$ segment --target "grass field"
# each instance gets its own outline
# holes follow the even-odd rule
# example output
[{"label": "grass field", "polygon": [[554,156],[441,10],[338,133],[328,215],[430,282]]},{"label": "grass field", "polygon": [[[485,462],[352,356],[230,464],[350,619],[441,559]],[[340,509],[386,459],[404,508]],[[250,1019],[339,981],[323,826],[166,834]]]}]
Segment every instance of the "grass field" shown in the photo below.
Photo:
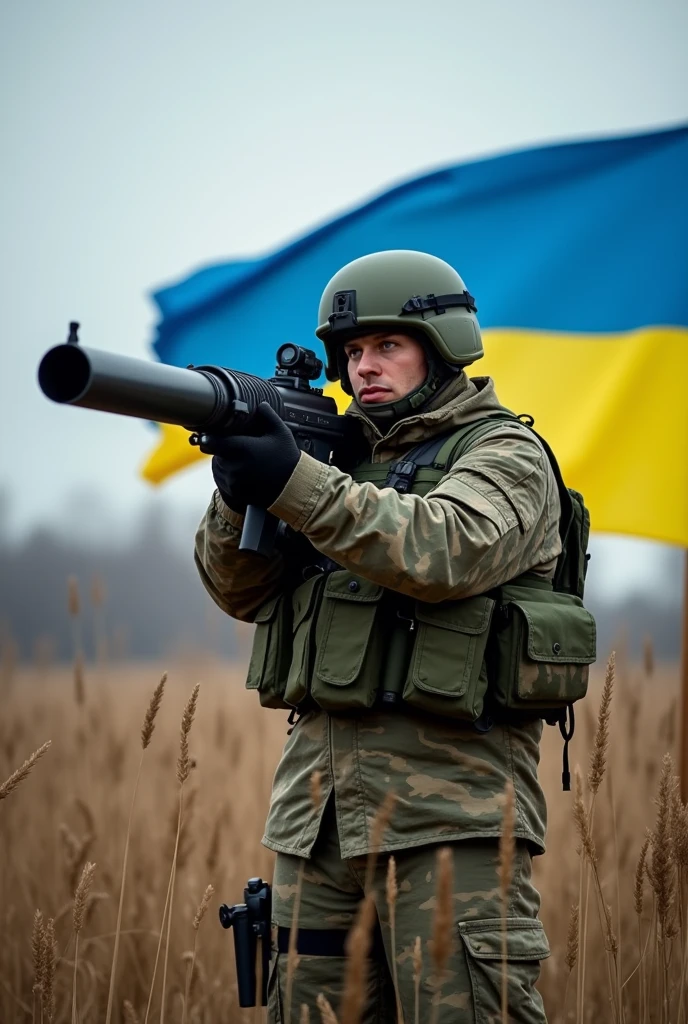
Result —
[{"label": "grass field", "polygon": [[[159,1020],[164,978],[164,1021],[210,1023],[264,1019],[236,1005],[232,939],[216,920],[219,902],[239,902],[248,875],[271,876],[271,855],[259,845],[273,774],[285,737],[285,714],[262,710],[243,686],[243,666],[188,656],[165,665],[88,665],[75,682],[74,669],[44,665],[17,669],[6,659],[1,684],[0,784],[48,739],[52,745],[0,803],[0,1021],[106,1022],[125,840],[135,780],[142,766],[131,827],[126,889],[120,930],[118,979],[110,1016],[111,1021],[145,1021],[178,830],[180,721],[194,684],[200,683],[197,708],[188,736],[189,758],[170,922],[164,927],[149,1020]],[[580,835],[573,821],[574,795],[560,792],[561,744],[557,730],[546,728],[541,769],[550,812],[548,853],[536,861],[536,880],[542,894],[542,915],[552,948],[539,983],[551,1021],[687,1022],[688,1002],[680,1003],[680,971],[686,948],[686,884],[688,880],[688,821],[672,793],[670,764],[665,767],[664,808],[658,819],[656,800],[665,752],[675,754],[677,669],[643,666],[628,666],[619,659],[612,698],[609,754],[594,809],[594,866],[585,861],[589,886],[587,925],[583,927],[586,884],[581,885]],[[580,708],[571,758],[586,778],[603,677],[598,667],[588,700]],[[149,701],[164,667],[170,673],[149,747],[142,752],[141,728]],[[636,866],[647,827],[656,831],[646,859],[653,881],[644,872],[638,889]],[[75,939],[74,893],[88,862],[95,862],[91,888],[83,884],[77,905],[78,951]],[[579,931],[567,939],[571,908],[582,891]],[[214,886],[207,913],[195,930],[194,918],[208,884]],[[55,964],[51,972],[46,927],[53,920]],[[585,791],[584,829],[589,823],[589,793]],[[584,948],[585,978],[579,973]]]}]

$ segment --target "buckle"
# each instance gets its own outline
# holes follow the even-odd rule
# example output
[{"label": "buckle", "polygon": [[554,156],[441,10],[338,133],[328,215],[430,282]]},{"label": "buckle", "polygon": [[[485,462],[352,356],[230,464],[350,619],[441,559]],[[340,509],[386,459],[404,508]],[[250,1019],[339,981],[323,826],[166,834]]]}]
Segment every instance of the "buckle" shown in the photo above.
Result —
[{"label": "buckle", "polygon": [[329,315],[328,320],[333,332],[337,331],[353,329],[359,325],[355,314],[351,311],[347,311],[336,312]]},{"label": "buckle", "polygon": [[411,461],[401,461],[393,464],[391,467],[384,485],[393,488],[399,493],[408,493],[412,486],[417,470],[417,465]]},{"label": "buckle", "polygon": [[474,297],[465,289],[462,293],[449,294],[437,296],[433,293],[429,293],[425,298],[418,295],[413,296],[404,303],[401,310],[401,314],[427,311],[431,311],[438,315],[443,314],[448,308],[463,307],[474,313],[478,313]]}]

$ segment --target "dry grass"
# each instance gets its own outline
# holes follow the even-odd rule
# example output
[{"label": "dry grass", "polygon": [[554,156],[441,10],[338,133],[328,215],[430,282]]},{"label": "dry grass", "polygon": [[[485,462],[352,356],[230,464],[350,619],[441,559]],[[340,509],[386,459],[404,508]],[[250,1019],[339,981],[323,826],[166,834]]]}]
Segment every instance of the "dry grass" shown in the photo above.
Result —
[{"label": "dry grass", "polygon": [[[76,706],[73,668],[5,666],[0,697],[0,783],[22,767],[21,786],[0,807],[0,1022],[70,1022],[75,970],[78,1018],[84,1024],[105,1021],[116,933],[119,937],[119,957],[111,1008],[112,1024],[144,1020],[161,930],[170,929],[164,1015],[169,1024],[255,1021],[255,1013],[237,1008],[232,941],[208,913],[200,929],[193,929],[200,898],[211,880],[220,901],[237,902],[249,875],[272,876],[272,856],[260,844],[272,774],[286,736],[286,714],[262,710],[242,685],[242,668],[194,657],[167,666],[170,674],[147,747],[134,809],[132,795],[142,752],[141,725],[162,669],[158,666],[86,666],[82,705]],[[549,853],[535,861],[535,880],[542,894],[542,915],[553,952],[543,965],[540,987],[552,1024],[575,1021],[577,978],[585,959],[582,1019],[650,1024],[688,1020],[688,1001],[679,1009],[681,958],[687,966],[688,821],[677,803],[672,764],[662,762],[665,753],[676,754],[677,671],[647,657],[638,668],[617,660],[612,706],[600,734],[597,715],[604,676],[600,669],[589,701],[580,708],[571,757],[586,780],[593,750],[605,757],[595,801],[594,822],[589,823],[590,790],[583,781],[581,798],[599,883],[592,881],[586,946],[577,948],[578,928],[570,925],[572,907],[580,908],[578,842],[571,811],[575,795],[560,792],[561,744],[555,729],[545,728],[541,774],[550,810]],[[77,960],[72,918],[74,888],[89,861],[97,861],[96,886],[83,900]],[[179,820],[180,787],[177,772],[183,777],[184,816],[176,862],[175,897],[168,922],[161,924]],[[194,685],[201,681],[203,694],[183,723],[181,752],[179,722]],[[617,943],[619,986],[609,981],[610,931]],[[128,863],[119,930],[117,923],[124,853],[131,812]],[[22,760],[49,738],[53,746],[25,772]],[[310,1020],[337,1020],[323,1001],[310,1007]],[[150,1009],[151,1019],[159,1017],[163,999],[159,984]],[[437,971],[434,962],[422,963],[417,949],[417,975]],[[653,830],[637,875],[637,868],[647,829]]]},{"label": "dry grass", "polygon": [[434,1024],[438,1017],[442,986],[444,982],[447,965],[454,946],[454,938],[453,934],[454,922],[453,895],[454,887],[452,850],[448,847],[439,847],[436,857],[435,909],[433,923],[433,935],[428,944],[433,966],[432,984],[434,988],[431,1019]]}]

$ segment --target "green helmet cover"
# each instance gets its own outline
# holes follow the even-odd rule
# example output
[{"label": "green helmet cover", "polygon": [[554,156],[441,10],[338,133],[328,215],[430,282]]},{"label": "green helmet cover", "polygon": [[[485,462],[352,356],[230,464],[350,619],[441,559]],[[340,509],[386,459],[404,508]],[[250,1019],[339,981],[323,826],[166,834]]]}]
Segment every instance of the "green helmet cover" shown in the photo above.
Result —
[{"label": "green helmet cover", "polygon": [[410,333],[421,336],[444,364],[456,370],[482,357],[484,353],[475,303],[459,274],[446,262],[435,256],[415,250],[388,250],[367,255],[350,262],[338,271],[326,286],[320,302],[316,334],[323,342],[327,354],[326,375],[329,381],[340,380],[339,351],[343,342],[359,335],[385,330]]}]

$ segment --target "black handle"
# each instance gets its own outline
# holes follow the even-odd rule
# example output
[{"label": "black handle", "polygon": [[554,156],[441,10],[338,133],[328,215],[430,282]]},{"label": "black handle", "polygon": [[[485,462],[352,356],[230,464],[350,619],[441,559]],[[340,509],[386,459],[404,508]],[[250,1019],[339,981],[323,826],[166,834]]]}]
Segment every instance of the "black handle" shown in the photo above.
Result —
[{"label": "black handle", "polygon": [[274,553],[275,540],[280,521],[277,517],[258,507],[249,505],[246,511],[239,547],[239,551],[247,551],[254,552],[265,557],[269,557]]}]

